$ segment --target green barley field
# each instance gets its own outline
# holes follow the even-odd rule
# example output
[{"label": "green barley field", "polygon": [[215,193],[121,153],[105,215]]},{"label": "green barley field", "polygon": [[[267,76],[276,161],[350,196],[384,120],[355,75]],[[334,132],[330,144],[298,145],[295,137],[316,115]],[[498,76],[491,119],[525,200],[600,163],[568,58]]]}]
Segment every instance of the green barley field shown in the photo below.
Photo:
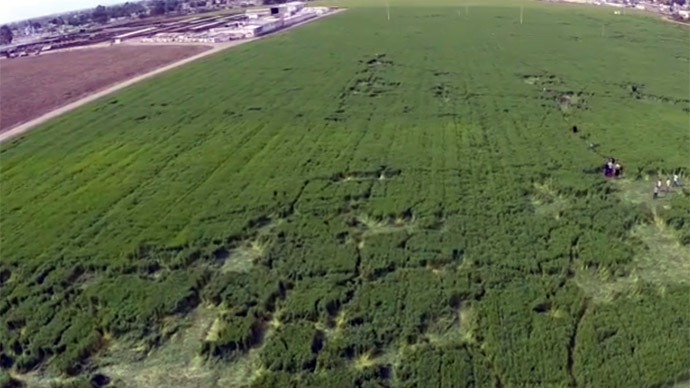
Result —
[{"label": "green barley field", "polygon": [[[28,387],[547,387],[682,387],[690,377],[690,183],[690,29],[647,14],[609,8],[504,0],[474,1],[348,0],[323,4],[348,8],[323,20],[218,54],[135,86],[77,110],[0,146],[0,385],[24,384]],[[620,179],[605,179],[600,169],[607,155],[620,160],[625,171]],[[683,183],[652,199],[653,183],[675,173]]]}]

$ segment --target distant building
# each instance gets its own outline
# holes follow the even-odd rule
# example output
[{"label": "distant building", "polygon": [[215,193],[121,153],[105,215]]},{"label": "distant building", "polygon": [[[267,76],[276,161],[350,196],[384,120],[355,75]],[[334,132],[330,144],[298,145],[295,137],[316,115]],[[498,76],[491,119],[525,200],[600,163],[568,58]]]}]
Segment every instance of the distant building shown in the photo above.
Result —
[{"label": "distant building", "polygon": [[262,26],[256,25],[246,25],[228,32],[229,39],[243,39],[252,38],[257,36],[261,34],[262,30]]},{"label": "distant building", "polygon": [[148,27],[146,28],[140,29],[135,31],[118,35],[113,38],[113,43],[117,44],[121,43],[122,39],[131,38],[137,35],[140,35],[145,33],[156,29],[156,27]]},{"label": "distant building", "polygon": [[262,16],[267,16],[271,14],[271,12],[270,8],[265,8],[261,9],[256,9],[248,10],[245,12],[245,16],[249,19],[256,19]]},{"label": "distant building", "polygon": [[292,1],[294,2],[290,2],[271,7],[271,15],[283,17],[285,16],[294,14],[302,10],[305,6],[305,2]]},{"label": "distant building", "polygon": [[[238,39],[247,39],[270,33],[274,31],[300,23],[327,13],[329,9],[325,7],[305,7],[303,2],[291,2],[267,9],[247,11],[244,18],[240,16],[231,18],[214,18],[192,23],[194,18],[185,20],[186,25],[184,29],[179,29],[175,32],[161,32],[142,39],[142,42],[159,43],[173,42],[186,43],[218,43]],[[152,31],[140,31],[134,33],[141,34]]]}]

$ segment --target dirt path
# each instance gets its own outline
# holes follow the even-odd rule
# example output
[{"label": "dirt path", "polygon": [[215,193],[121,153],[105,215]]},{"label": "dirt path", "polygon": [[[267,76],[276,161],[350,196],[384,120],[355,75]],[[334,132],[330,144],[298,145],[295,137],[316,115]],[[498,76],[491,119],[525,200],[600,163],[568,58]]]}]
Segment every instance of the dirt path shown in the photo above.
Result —
[{"label": "dirt path", "polygon": [[216,45],[211,49],[198,54],[164,66],[144,74],[137,76],[116,84],[73,102],[53,110],[34,119],[11,128],[4,132],[0,133],[0,143],[7,141],[67,112],[74,110],[86,104],[90,103],[110,94],[130,86],[144,80],[151,78],[168,71],[200,59],[230,48],[276,35],[300,26],[343,11],[345,9],[336,9],[336,10],[296,24],[271,34],[249,39],[234,41]]}]

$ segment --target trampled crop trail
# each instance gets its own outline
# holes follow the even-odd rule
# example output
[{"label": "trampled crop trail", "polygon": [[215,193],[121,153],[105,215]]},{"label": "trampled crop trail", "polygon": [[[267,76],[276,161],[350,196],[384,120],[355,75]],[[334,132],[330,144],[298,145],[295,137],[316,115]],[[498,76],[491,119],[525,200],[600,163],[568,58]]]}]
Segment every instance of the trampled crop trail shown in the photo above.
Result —
[{"label": "trampled crop trail", "polygon": [[574,326],[570,335],[570,338],[568,346],[568,358],[567,369],[570,380],[568,385],[572,387],[577,387],[578,385],[576,376],[573,370],[573,354],[575,351],[576,341],[580,324],[585,314],[586,314],[589,303],[589,299],[583,299],[577,314]]}]

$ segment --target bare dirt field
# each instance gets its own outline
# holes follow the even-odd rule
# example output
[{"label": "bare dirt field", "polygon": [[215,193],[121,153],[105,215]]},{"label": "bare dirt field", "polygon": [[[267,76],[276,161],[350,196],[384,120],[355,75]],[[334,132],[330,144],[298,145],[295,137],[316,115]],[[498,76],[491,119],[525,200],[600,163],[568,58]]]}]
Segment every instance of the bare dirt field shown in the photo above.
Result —
[{"label": "bare dirt field", "polygon": [[109,47],[70,51],[0,61],[0,134],[17,125],[40,116],[47,112],[122,81],[210,49],[210,46],[194,45],[177,45],[135,46],[124,45]]}]

